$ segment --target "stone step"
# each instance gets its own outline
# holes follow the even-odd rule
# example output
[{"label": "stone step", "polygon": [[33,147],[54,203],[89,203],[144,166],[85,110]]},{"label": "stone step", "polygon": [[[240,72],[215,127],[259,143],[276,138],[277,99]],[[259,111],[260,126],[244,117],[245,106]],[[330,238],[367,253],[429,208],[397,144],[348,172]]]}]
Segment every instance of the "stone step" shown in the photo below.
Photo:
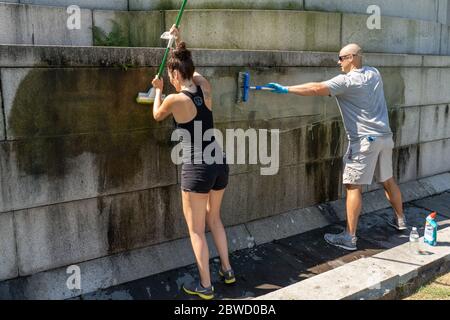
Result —
[{"label": "stone step", "polygon": [[[182,21],[183,37],[191,48],[262,50],[313,51],[337,52],[341,46],[350,42],[359,42],[367,52],[402,53],[415,54],[450,55],[450,27],[438,22],[389,17],[383,17],[380,30],[368,30],[367,25],[368,15],[326,12],[271,10],[215,10],[200,9],[186,11]],[[159,37],[162,32],[171,26],[176,17],[177,10],[161,11],[117,11],[81,9],[80,14],[80,22],[79,29],[69,29],[72,14],[67,13],[66,8],[44,6],[0,3],[0,44],[67,45],[90,46],[160,47],[166,45]]]}]

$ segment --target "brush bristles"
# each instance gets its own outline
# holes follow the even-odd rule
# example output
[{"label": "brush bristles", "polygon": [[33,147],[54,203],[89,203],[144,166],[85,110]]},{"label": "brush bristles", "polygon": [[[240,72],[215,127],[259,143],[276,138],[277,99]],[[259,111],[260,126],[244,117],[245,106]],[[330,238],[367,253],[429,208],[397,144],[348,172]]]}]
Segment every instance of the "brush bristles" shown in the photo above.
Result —
[{"label": "brush bristles", "polygon": [[136,102],[140,104],[153,104],[156,96],[156,90],[153,88],[152,88],[147,92],[142,92],[138,93],[138,97],[136,98]]},{"label": "brush bristles", "polygon": [[239,72],[238,77],[238,84],[237,93],[238,91],[237,98],[237,103],[247,102],[248,100],[248,96],[250,77],[248,72]]},{"label": "brush bristles", "polygon": [[136,102],[139,104],[153,104],[155,99],[153,98],[147,97],[149,96],[145,97],[139,97],[139,95],[136,99]]}]

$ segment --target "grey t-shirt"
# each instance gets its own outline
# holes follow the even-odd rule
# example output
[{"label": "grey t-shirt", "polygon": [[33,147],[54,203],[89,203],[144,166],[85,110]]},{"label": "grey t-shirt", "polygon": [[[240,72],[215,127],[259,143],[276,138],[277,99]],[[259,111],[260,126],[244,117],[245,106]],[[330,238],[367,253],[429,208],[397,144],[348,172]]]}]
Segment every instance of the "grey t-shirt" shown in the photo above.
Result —
[{"label": "grey t-shirt", "polygon": [[386,102],[384,93],[382,77],[376,68],[366,66],[359,69],[353,70],[347,74],[339,75],[332,79],[325,82],[329,89],[332,96],[336,97],[343,119],[344,124],[349,140],[354,141],[366,136],[384,136],[392,134],[390,127]]}]

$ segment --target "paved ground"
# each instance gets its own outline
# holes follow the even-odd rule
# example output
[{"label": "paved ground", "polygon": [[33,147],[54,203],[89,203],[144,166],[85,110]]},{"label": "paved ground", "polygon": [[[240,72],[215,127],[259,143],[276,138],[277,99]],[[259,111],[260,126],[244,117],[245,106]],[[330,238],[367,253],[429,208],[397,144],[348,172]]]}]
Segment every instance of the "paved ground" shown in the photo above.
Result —
[{"label": "paved ground", "polygon": [[[216,290],[216,299],[247,299],[259,296],[327,271],[363,257],[368,257],[409,241],[409,231],[398,232],[386,223],[386,219],[392,215],[392,209],[384,209],[364,215],[360,218],[358,234],[358,251],[350,252],[328,245],[323,239],[323,233],[328,232],[338,232],[344,228],[343,223],[333,225],[249,249],[237,251],[231,255],[231,262],[237,275],[237,283],[229,286],[220,283],[218,275],[219,260],[214,258],[211,262],[212,279]],[[81,299],[195,299],[179,291],[183,282],[191,280],[198,273],[195,265],[173,270],[82,296]],[[438,219],[441,229],[450,226],[450,191],[439,195],[405,204],[405,212],[409,225],[418,227],[420,235],[423,236],[425,218],[432,211],[438,211]]]}]

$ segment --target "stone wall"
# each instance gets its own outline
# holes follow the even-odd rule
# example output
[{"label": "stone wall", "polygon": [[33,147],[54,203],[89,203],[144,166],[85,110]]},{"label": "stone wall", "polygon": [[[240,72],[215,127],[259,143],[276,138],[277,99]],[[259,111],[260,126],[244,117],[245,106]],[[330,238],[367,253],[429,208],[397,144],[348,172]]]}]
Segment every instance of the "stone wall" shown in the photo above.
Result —
[{"label": "stone wall", "polygon": [[[172,127],[170,120],[158,124],[152,118],[150,108],[134,103],[135,93],[145,90],[163,53],[162,49],[130,49],[0,46],[0,64],[3,125],[5,129],[0,142],[0,205],[1,233],[9,240],[1,243],[6,257],[0,265],[1,280],[34,274],[39,272],[146,247],[188,236],[181,210],[178,169],[170,160],[170,134]],[[210,79],[214,89],[215,120],[219,129],[232,128],[280,128],[280,170],[276,176],[260,176],[260,165],[232,165],[230,183],[224,200],[223,215],[226,226],[232,226],[337,199],[342,197],[341,174],[341,158],[345,150],[344,133],[338,110],[333,99],[281,96],[265,93],[252,94],[248,104],[235,104],[237,71],[249,70],[255,83],[274,81],[290,84],[327,79],[339,73],[331,53],[273,52],[256,51],[194,50],[194,56],[199,70]],[[381,68],[391,115],[391,125],[395,133],[395,177],[403,183],[450,170],[450,132],[448,128],[450,93],[445,89],[450,80],[450,60],[446,57],[428,57],[408,55],[367,54],[367,64]]]},{"label": "stone wall", "polygon": [[[357,10],[358,6],[344,7],[324,6],[325,2],[317,2],[312,8],[325,11],[277,10],[249,10],[249,8],[229,9],[203,9],[210,6],[191,3],[183,18],[182,24],[184,37],[191,47],[219,49],[316,51],[336,52],[344,45],[350,42],[358,42],[368,52],[450,55],[449,25],[446,10],[437,11],[438,6],[437,1],[430,1],[436,5],[425,7],[434,12],[434,18],[415,16],[406,14],[400,17],[387,14],[381,18],[381,29],[370,30],[366,27],[368,16],[364,11]],[[166,45],[159,36],[174,23],[177,14],[177,10],[129,11],[89,9],[81,9],[81,28],[77,30],[69,30],[66,25],[69,15],[64,7],[58,7],[0,3],[0,44],[71,45],[93,46],[158,47]],[[422,0],[414,4],[421,8]],[[416,11],[428,15],[426,10]]]},{"label": "stone wall", "polygon": [[[77,295],[63,287],[53,287],[57,280],[65,284],[65,266],[79,264],[96,271],[86,274],[88,284],[83,290],[94,290],[193,262],[181,208],[179,168],[170,161],[172,120],[156,123],[148,106],[137,105],[134,100],[137,92],[146,91],[163,55],[164,49],[134,47],[161,47],[166,45],[159,37],[174,21],[180,1],[134,0],[100,1],[11,0],[0,3],[0,236],[0,298],[9,295],[25,298],[53,297],[58,298]],[[182,22],[183,36],[192,50],[198,70],[212,81],[215,123],[219,129],[280,129],[280,168],[277,176],[260,175],[261,165],[232,165],[229,187],[224,198],[223,217],[231,241],[230,250],[237,250],[253,243],[247,226],[268,217],[277,217],[295,210],[342,198],[342,156],[346,151],[345,133],[335,101],[327,97],[281,96],[262,92],[252,93],[248,104],[236,104],[237,72],[248,70],[253,83],[262,84],[273,81],[289,84],[326,80],[340,73],[336,65],[338,49],[347,42],[359,42],[365,50],[365,64],[378,67],[382,73],[395,141],[394,176],[402,184],[450,171],[449,91],[450,75],[450,7],[447,0],[409,1],[323,1],[319,0],[273,1],[190,0]],[[370,3],[382,8],[382,30],[368,30],[366,9]],[[66,5],[81,5],[82,28],[68,31]],[[319,219],[322,227],[328,221],[316,209],[295,215],[300,229],[311,220]],[[173,261],[167,261],[169,247],[186,254]],[[375,183],[364,190],[370,191],[380,187]]]}]

